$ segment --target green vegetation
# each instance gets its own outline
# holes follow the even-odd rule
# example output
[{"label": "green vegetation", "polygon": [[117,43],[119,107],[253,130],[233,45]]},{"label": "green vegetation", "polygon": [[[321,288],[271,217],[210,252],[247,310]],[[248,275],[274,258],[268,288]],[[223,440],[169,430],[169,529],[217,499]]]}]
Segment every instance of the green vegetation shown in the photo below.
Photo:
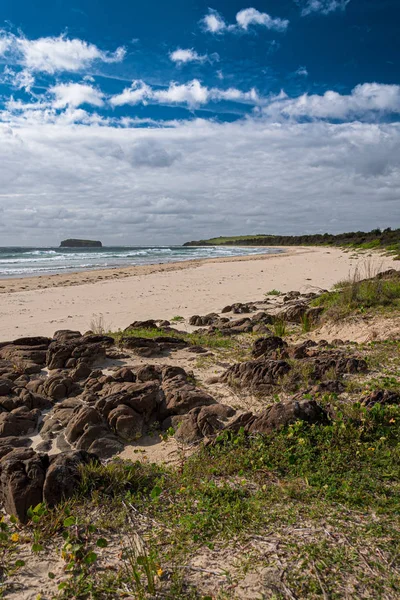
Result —
[{"label": "green vegetation", "polygon": [[270,290],[270,291],[266,293],[266,296],[280,296],[281,294],[281,292],[275,289],[274,289]]},{"label": "green vegetation", "polygon": [[313,306],[319,306],[325,308],[325,318],[340,319],[354,312],[362,313],[369,309],[379,310],[386,309],[400,309],[400,279],[397,275],[382,278],[374,277],[367,279],[361,279],[358,272],[352,279],[337,284],[332,292],[327,292],[312,302]]},{"label": "green vegetation", "polygon": [[185,320],[184,317],[180,316],[174,316],[171,320],[171,322],[183,322]]},{"label": "green vegetation", "polygon": [[315,246],[319,245],[328,246],[345,246],[361,250],[380,249],[392,254],[398,259],[400,259],[400,229],[394,229],[388,228],[384,230],[376,229],[369,232],[350,232],[336,235],[327,233],[323,234],[311,234],[295,236],[268,235],[262,234],[242,236],[220,237],[186,243],[185,246],[228,245],[269,246],[291,246],[308,245]]},{"label": "green vegetation", "polygon": [[181,339],[194,346],[203,346],[207,348],[213,348],[228,349],[232,348],[234,344],[234,340],[228,337],[224,337],[221,333],[217,332],[210,334],[205,333],[203,334],[182,332],[166,333],[162,329],[140,328],[133,328],[122,332],[122,331],[111,333],[109,334],[119,342],[122,337],[139,337],[149,339],[154,339],[163,336],[173,337],[177,339]]},{"label": "green vegetation", "polygon": [[[197,556],[214,556],[204,568],[210,574],[223,573],[215,586],[215,598],[226,599],[234,597],[230,591],[247,573],[264,571],[267,566],[275,565],[272,578],[261,578],[265,592],[276,598],[346,598],[349,578],[356,587],[355,597],[394,599],[400,592],[399,562],[400,532],[398,516],[400,509],[400,408],[375,406],[371,411],[355,405],[345,409],[327,426],[314,426],[298,423],[267,436],[221,434],[215,445],[202,449],[188,460],[171,467],[115,461],[108,465],[85,466],[81,489],[75,498],[55,511],[44,511],[26,530],[26,535],[38,541],[43,551],[57,539],[67,570],[58,585],[58,598],[81,598],[110,599],[118,597],[151,598],[160,593],[163,598],[189,598],[203,600],[207,597],[190,579],[192,559]],[[122,559],[111,569],[101,568],[101,551],[117,533]],[[224,548],[224,568],[214,563],[219,559],[212,552]]]},{"label": "green vegetation", "polygon": [[285,320],[281,318],[275,318],[273,324],[273,330],[275,335],[279,337],[284,337],[287,333],[287,324]]}]

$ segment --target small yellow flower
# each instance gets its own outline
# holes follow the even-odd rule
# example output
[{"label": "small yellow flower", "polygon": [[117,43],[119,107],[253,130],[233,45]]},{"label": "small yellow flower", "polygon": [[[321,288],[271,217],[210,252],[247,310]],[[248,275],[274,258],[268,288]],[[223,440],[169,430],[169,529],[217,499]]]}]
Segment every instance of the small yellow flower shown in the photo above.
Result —
[{"label": "small yellow flower", "polygon": [[375,452],[375,448],[374,447],[370,447],[369,449],[368,447],[368,450],[373,452],[374,450]]},{"label": "small yellow flower", "polygon": [[14,542],[18,542],[19,540],[19,534],[17,533],[13,533],[11,536],[11,541]]},{"label": "small yellow flower", "polygon": [[393,424],[394,423],[397,421],[393,418],[389,420],[389,423]]},{"label": "small yellow flower", "polygon": [[186,488],[183,486],[182,486],[179,491],[181,492],[185,491]]},{"label": "small yellow flower", "polygon": [[158,577],[161,577],[163,573],[163,571],[160,567],[159,569],[158,567],[157,572]]}]

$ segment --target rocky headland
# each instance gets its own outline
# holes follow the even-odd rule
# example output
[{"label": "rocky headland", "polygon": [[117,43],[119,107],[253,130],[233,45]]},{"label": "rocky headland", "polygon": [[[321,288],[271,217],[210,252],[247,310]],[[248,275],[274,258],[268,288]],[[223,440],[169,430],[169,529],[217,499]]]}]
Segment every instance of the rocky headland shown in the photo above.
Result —
[{"label": "rocky headland", "polygon": [[96,241],[76,239],[67,239],[60,242],[60,248],[102,248],[102,241]]}]

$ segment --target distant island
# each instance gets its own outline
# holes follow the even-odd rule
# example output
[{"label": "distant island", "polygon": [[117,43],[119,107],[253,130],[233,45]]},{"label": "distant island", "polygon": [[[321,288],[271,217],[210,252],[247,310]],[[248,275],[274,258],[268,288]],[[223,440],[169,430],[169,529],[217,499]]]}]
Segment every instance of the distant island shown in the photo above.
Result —
[{"label": "distant island", "polygon": [[196,241],[186,242],[183,246],[219,246],[221,245],[232,246],[302,246],[306,245],[313,246],[345,246],[362,249],[380,249],[385,250],[391,253],[400,259],[400,229],[394,229],[388,228],[383,230],[377,229],[367,232],[358,231],[339,234],[310,234],[291,236],[259,234],[242,236],[219,237]]},{"label": "distant island", "polygon": [[102,245],[101,241],[80,240],[76,239],[66,239],[68,240],[61,241],[60,248],[100,248],[103,246]]}]

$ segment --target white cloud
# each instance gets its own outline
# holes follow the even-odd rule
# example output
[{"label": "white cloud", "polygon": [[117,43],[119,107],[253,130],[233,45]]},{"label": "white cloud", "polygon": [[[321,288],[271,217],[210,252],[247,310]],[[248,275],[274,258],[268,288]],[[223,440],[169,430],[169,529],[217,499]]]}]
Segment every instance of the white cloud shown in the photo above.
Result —
[{"label": "white cloud", "polygon": [[169,54],[171,61],[180,64],[184,64],[194,62],[204,62],[208,59],[207,55],[199,55],[195,50],[191,49],[184,49],[179,48]]},{"label": "white cloud", "polygon": [[0,57],[4,55],[8,49],[10,45],[10,41],[8,37],[4,36],[4,38],[1,34],[1,30],[0,33]]},{"label": "white cloud", "polygon": [[227,27],[226,23],[222,16],[215,10],[209,9],[209,12],[201,21],[205,30],[210,33],[219,34],[223,32]]},{"label": "white cloud", "polygon": [[64,237],[84,237],[88,233],[108,244],[174,243],[226,233],[292,233],[341,231],[345,222],[347,230],[389,226],[400,220],[398,193],[400,182],[400,124],[335,123],[271,123],[262,119],[248,119],[240,122],[221,124],[199,120],[181,123],[174,127],[134,128],[95,127],[58,123],[43,125],[34,121],[0,128],[0,182],[3,232],[2,241],[4,245],[16,243],[23,238],[25,244],[57,244]]},{"label": "white cloud", "polygon": [[236,16],[236,19],[238,26],[247,31],[250,25],[257,25],[265,27],[268,29],[273,29],[278,31],[282,31],[286,30],[289,24],[289,21],[285,19],[275,18],[270,17],[267,13],[263,13],[253,8],[249,8],[239,11]]},{"label": "white cloud", "polygon": [[281,31],[285,31],[289,24],[289,20],[278,18],[272,18],[269,14],[261,12],[256,9],[251,7],[240,11],[236,15],[236,24],[228,25],[220,14],[214,10],[210,9],[208,14],[201,20],[205,31],[215,34],[220,34],[226,32],[248,32],[251,26],[261,26],[271,30]]},{"label": "white cloud", "polygon": [[216,102],[225,100],[250,104],[258,104],[260,99],[255,89],[246,92],[233,88],[222,90],[218,88],[209,88],[202,85],[196,78],[194,80],[185,84],[180,84],[173,82],[165,89],[156,89],[152,88],[140,80],[133,82],[131,87],[124,90],[121,94],[114,96],[110,99],[110,103],[114,106],[119,106],[127,104],[132,105],[143,103],[153,103],[167,105],[172,104],[183,104],[193,108],[204,105],[212,101]]},{"label": "white cloud", "polygon": [[52,104],[54,108],[77,107],[81,106],[83,104],[88,104],[93,106],[100,107],[104,105],[104,96],[102,92],[91,86],[86,84],[70,83],[66,84],[61,84],[54,86],[49,89],[49,93],[55,96],[54,102]]},{"label": "white cloud", "polygon": [[302,16],[306,16],[312,13],[320,13],[326,15],[330,13],[335,11],[340,10],[344,11],[351,0],[304,0],[306,1],[299,0],[296,1],[303,7],[301,13]]},{"label": "white cloud", "polygon": [[30,40],[22,36],[17,36],[0,31],[2,45],[7,44],[6,48],[10,51],[14,61],[32,72],[43,72],[51,74],[62,71],[76,72],[88,67],[97,61],[108,63],[121,62],[124,58],[126,52],[124,48],[120,46],[114,53],[101,50],[95,45],[80,39],[68,39],[64,34],[57,37],[46,37]]},{"label": "white cloud", "polygon": [[307,77],[308,75],[308,71],[306,67],[305,66],[301,66],[296,70],[295,74],[301,76]]},{"label": "white cloud", "polygon": [[19,90],[23,89],[28,92],[30,92],[35,82],[35,78],[30,71],[25,69],[20,71],[16,71],[8,66],[5,66],[2,74],[0,80],[1,82],[6,84],[15,89]]},{"label": "white cloud", "polygon": [[111,105],[115,106],[130,105],[134,105],[147,102],[151,98],[152,94],[152,89],[146,84],[142,80],[137,80],[132,83],[131,88],[127,88],[120,94],[113,96],[110,100]]},{"label": "white cloud", "polygon": [[366,83],[355,87],[349,95],[342,95],[334,91],[328,91],[323,95],[311,95],[305,94],[296,98],[290,98],[283,92],[278,96],[272,98],[267,106],[262,109],[264,114],[273,119],[286,118],[299,119],[303,118],[336,120],[373,119],[383,115],[400,114],[400,86],[374,83]]}]

